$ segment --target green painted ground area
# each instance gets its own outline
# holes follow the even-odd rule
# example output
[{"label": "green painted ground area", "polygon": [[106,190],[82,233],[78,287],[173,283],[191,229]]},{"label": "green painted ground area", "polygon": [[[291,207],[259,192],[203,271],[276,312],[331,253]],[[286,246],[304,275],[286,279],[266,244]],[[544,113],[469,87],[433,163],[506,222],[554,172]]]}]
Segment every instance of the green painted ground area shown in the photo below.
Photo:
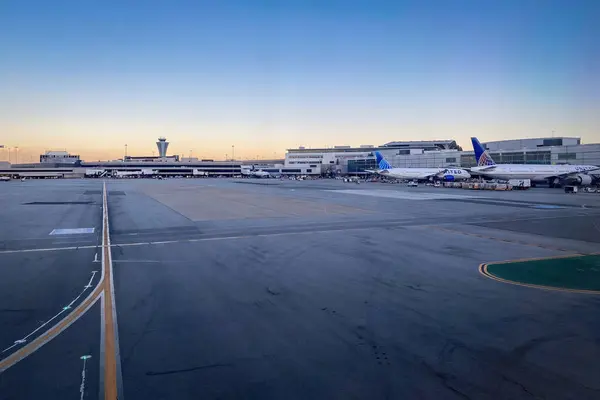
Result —
[{"label": "green painted ground area", "polygon": [[589,255],[585,256],[517,262],[501,264],[489,264],[487,267],[488,274],[499,278],[520,283],[548,286],[567,289],[588,290],[600,291],[600,255]]}]

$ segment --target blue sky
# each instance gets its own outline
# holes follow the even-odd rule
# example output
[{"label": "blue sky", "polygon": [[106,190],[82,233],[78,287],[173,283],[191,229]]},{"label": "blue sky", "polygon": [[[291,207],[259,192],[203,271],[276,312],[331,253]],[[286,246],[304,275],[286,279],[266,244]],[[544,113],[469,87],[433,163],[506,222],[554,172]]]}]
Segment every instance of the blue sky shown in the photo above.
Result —
[{"label": "blue sky", "polygon": [[109,158],[121,155],[126,142],[131,153],[150,154],[157,136],[168,136],[173,152],[220,158],[235,144],[237,156],[282,156],[286,147],[344,144],[379,144],[393,140],[455,138],[467,148],[469,136],[478,135],[481,140],[552,135],[581,136],[585,142],[600,141],[600,23],[600,1],[466,1],[185,1],[2,1],[0,17],[0,144],[19,146],[24,153],[38,154],[43,148],[66,148],[87,158]]}]

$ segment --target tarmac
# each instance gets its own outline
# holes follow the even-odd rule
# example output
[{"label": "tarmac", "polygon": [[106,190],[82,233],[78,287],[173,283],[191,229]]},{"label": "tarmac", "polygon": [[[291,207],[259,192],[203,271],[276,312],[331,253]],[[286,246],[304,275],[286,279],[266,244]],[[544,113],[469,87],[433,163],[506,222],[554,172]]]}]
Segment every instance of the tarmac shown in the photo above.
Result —
[{"label": "tarmac", "polygon": [[[357,185],[333,180],[299,181],[232,179],[107,180],[107,223],[103,218],[103,180],[84,180],[33,180],[0,182],[0,399],[109,399],[112,385],[122,399],[359,399],[434,398],[454,399],[531,398],[591,399],[600,397],[600,296],[524,287],[495,281],[479,273],[480,263],[600,252],[600,194],[565,194],[559,189],[535,188],[527,191],[495,192],[371,183]],[[114,322],[109,319],[111,303],[104,301],[109,292],[114,294]],[[110,377],[111,359],[116,360],[116,379]],[[110,249],[104,269],[102,261],[104,248]],[[46,332],[66,320],[55,335]],[[110,331],[116,335],[115,346],[110,345]],[[110,247],[102,233],[106,224]]]}]

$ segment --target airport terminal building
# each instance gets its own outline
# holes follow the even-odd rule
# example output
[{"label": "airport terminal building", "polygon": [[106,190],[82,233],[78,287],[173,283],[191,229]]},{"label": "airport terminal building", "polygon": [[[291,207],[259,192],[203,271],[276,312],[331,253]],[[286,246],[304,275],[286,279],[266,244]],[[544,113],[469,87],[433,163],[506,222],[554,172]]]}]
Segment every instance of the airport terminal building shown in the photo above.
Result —
[{"label": "airport terminal building", "polygon": [[[363,145],[357,147],[345,146],[336,146],[328,148],[304,148],[288,149],[284,160],[245,161],[231,160],[219,161],[166,155],[167,141],[161,137],[157,143],[159,156],[125,156],[122,160],[87,162],[80,160],[79,156],[60,151],[47,152],[40,157],[40,163],[30,164],[17,164],[0,166],[0,175],[15,177],[53,177],[62,178],[92,176],[99,177],[120,175],[187,176],[240,176],[244,166],[252,165],[257,170],[267,172],[273,176],[286,175],[367,175],[366,170],[378,169],[373,151],[380,151],[394,167],[420,168],[431,167],[473,167],[476,163],[473,151],[465,151],[453,140],[411,141],[392,141],[379,146]],[[600,166],[600,144],[581,144],[580,138],[566,137],[541,138],[497,141],[483,143],[496,163],[503,164],[583,164]]]},{"label": "airport terminal building", "polygon": [[[471,167],[476,165],[474,151],[465,151],[452,140],[439,140],[437,141],[400,141],[390,142],[380,146],[363,145],[358,147],[338,146],[327,148],[308,149],[303,147],[288,150],[285,161],[285,166],[307,165],[314,167],[320,166],[323,174],[364,174],[366,169],[377,169],[373,151],[380,151],[394,167]],[[600,165],[600,144],[581,144],[580,138],[560,137],[542,138],[498,141],[483,143],[496,163],[503,164],[577,164]]]}]

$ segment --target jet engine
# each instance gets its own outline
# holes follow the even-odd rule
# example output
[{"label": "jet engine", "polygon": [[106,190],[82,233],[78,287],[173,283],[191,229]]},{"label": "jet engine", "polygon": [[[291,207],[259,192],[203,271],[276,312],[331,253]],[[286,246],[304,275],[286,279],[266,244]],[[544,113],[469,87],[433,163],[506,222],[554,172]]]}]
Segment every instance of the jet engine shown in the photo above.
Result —
[{"label": "jet engine", "polygon": [[444,174],[443,178],[444,178],[445,181],[454,181],[455,179],[454,175],[448,174]]},{"label": "jet engine", "polygon": [[584,174],[578,174],[576,177],[576,181],[581,185],[588,186],[586,185],[591,185],[592,181],[592,177],[588,175]]}]

